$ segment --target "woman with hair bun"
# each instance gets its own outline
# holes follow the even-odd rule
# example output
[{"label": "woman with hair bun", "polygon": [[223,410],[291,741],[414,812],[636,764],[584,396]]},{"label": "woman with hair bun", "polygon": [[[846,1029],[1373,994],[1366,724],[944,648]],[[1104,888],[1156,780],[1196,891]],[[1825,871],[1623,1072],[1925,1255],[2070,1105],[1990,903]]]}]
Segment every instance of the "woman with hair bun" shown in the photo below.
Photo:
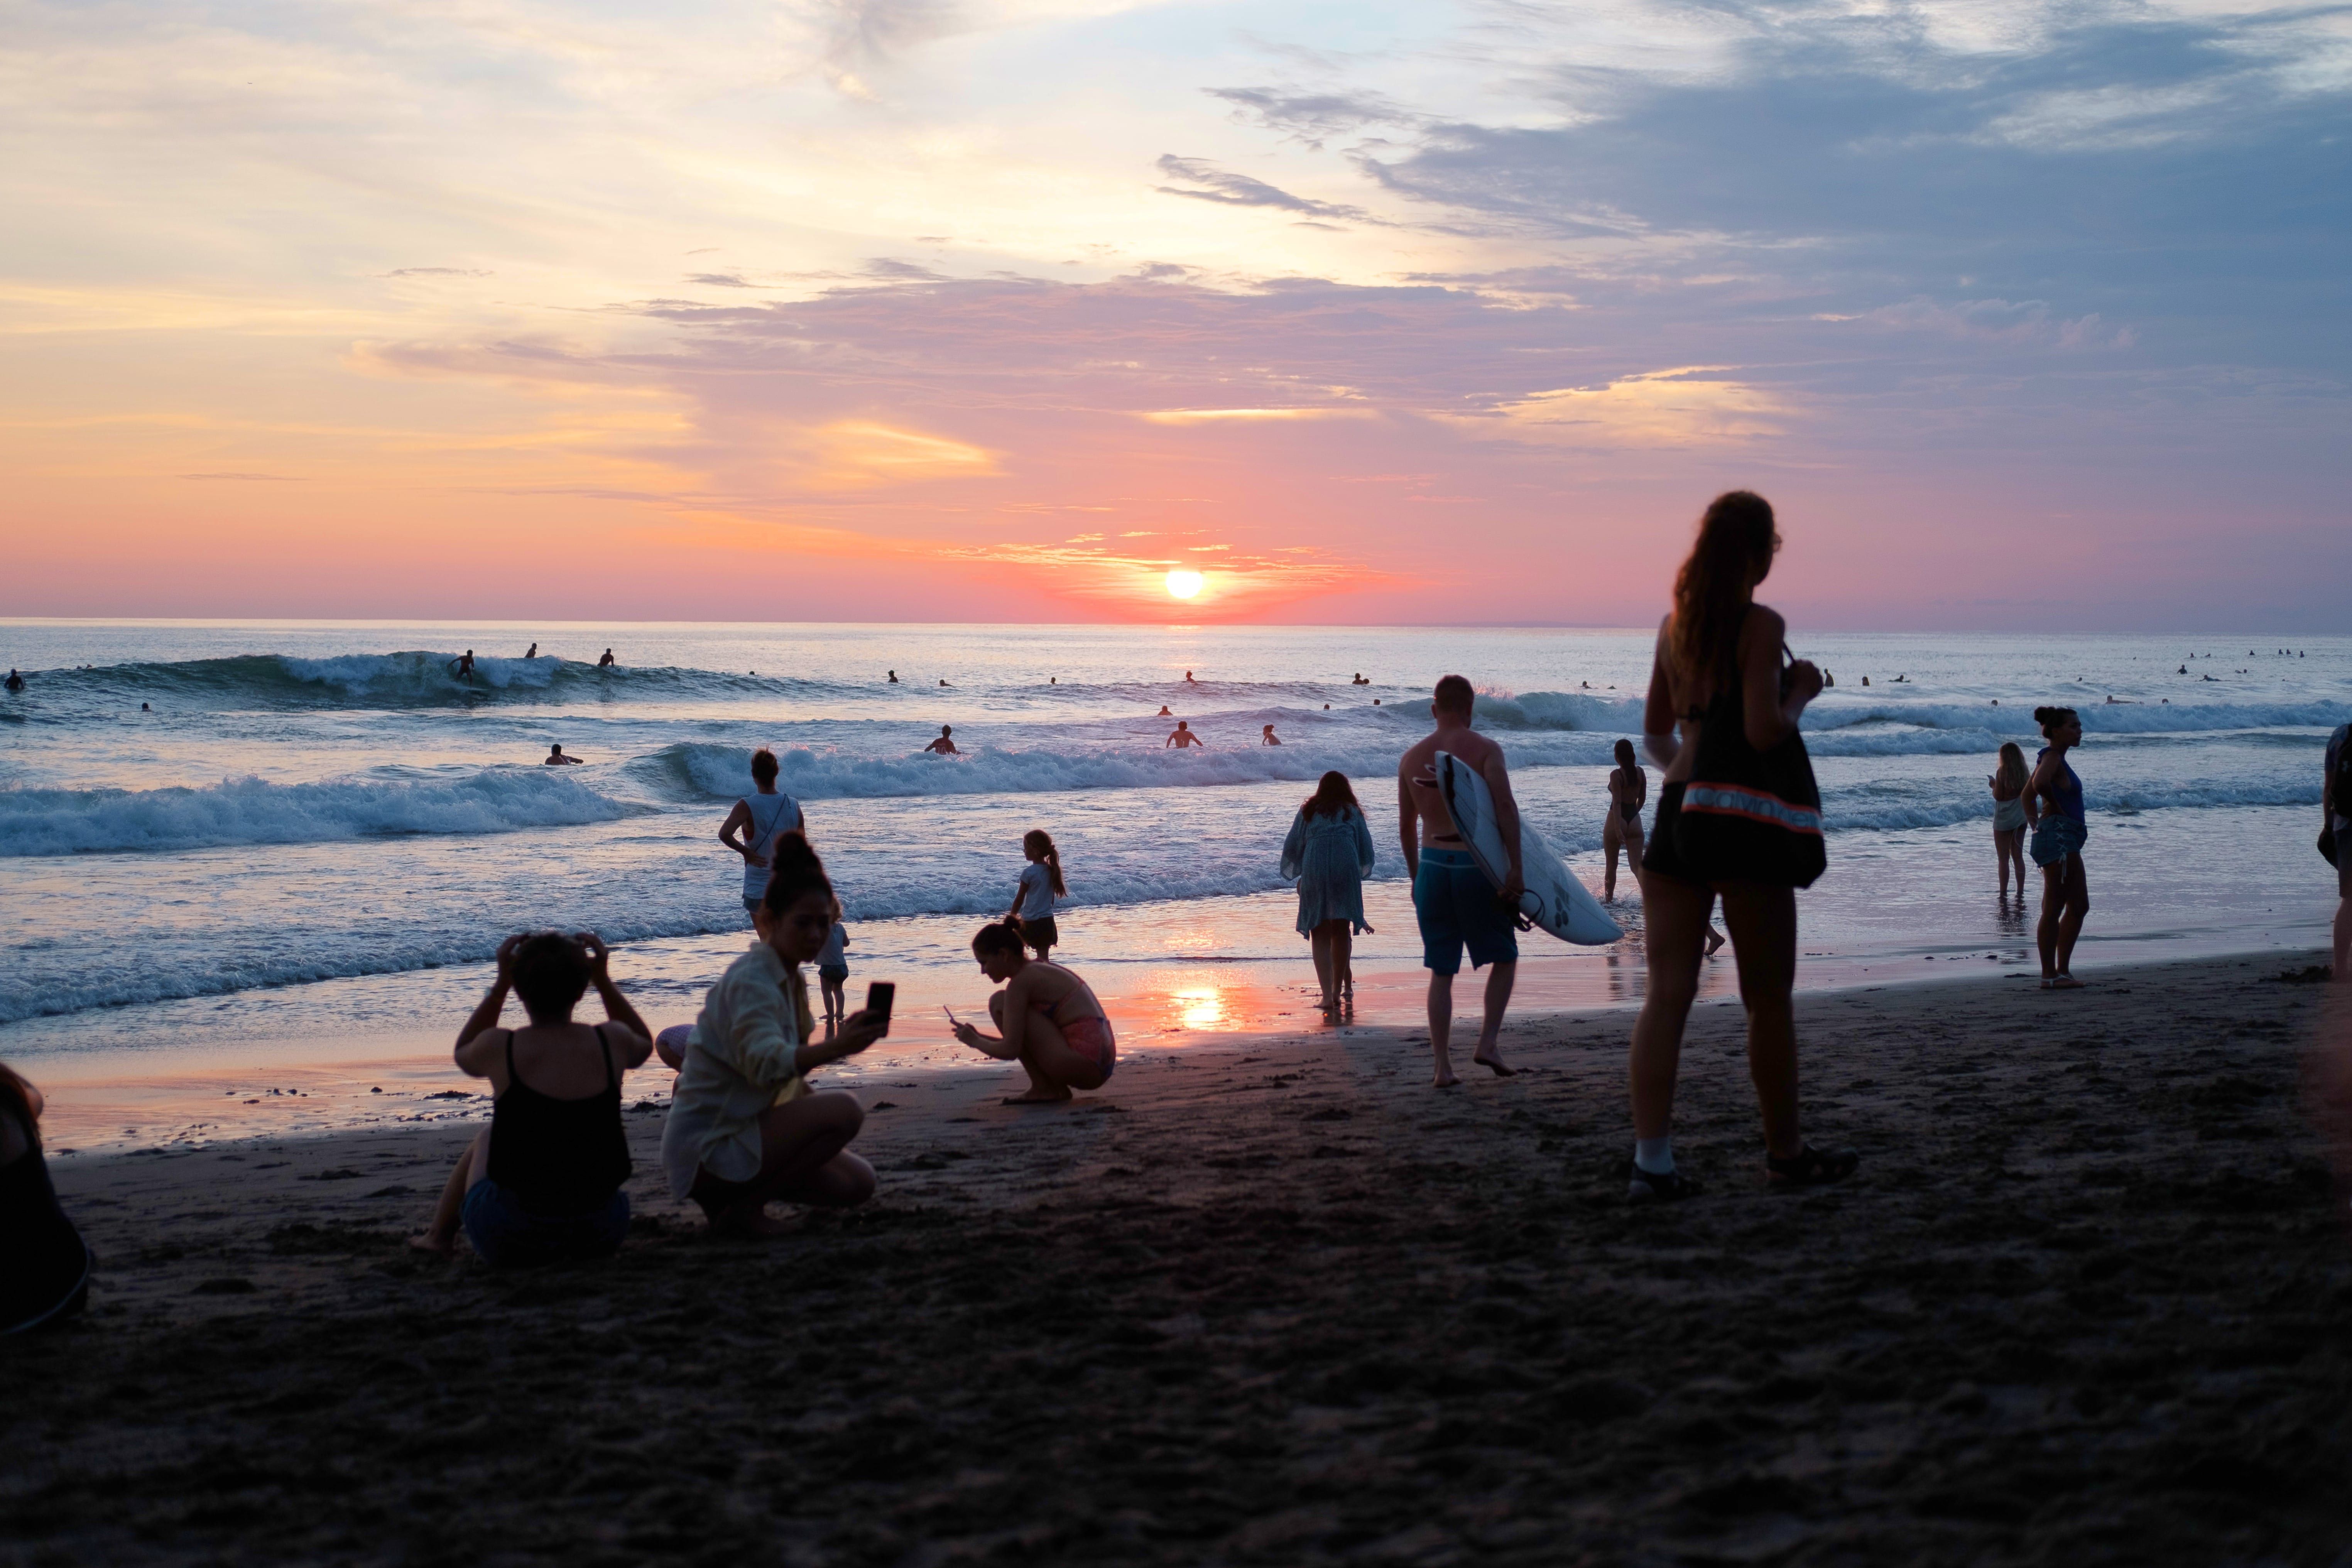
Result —
[{"label": "woman with hair bun", "polygon": [[971,942],[975,958],[989,979],[1004,986],[990,998],[990,1011],[1002,1034],[992,1037],[960,1020],[953,1021],[954,1038],[999,1060],[1018,1060],[1030,1077],[1028,1090],[1003,1100],[1013,1106],[1069,1100],[1073,1090],[1093,1091],[1105,1086],[1116,1067],[1116,1047],[1112,1027],[1098,1000],[1085,981],[1062,964],[1027,957],[1021,920],[1014,916],[982,928]]},{"label": "woman with hair bun", "polygon": [[786,1228],[764,1212],[775,1199],[833,1207],[856,1206],[872,1195],[877,1181],[871,1165],[846,1149],[862,1127],[863,1108],[847,1091],[810,1089],[808,1074],[864,1050],[887,1033],[887,1020],[863,1011],[849,1015],[832,1037],[819,1043],[802,966],[819,958],[839,914],[839,904],[820,860],[799,832],[786,831],[776,839],[765,889],[753,912],[758,939],[714,985],[686,1044],[661,1149],[669,1191],[701,1205],[714,1231],[765,1237]]},{"label": "woman with hair bun", "polygon": [[1771,506],[1753,492],[1729,491],[1711,502],[1675,584],[1672,611],[1660,626],[1644,715],[1644,745],[1665,770],[1643,869],[1649,971],[1646,997],[1633,1032],[1629,1066],[1636,1152],[1622,1170],[1632,1202],[1684,1199],[1699,1189],[1674,1163],[1671,1127],[1679,1055],[1716,899],[1721,898],[1748,1016],[1748,1058],[1763,1121],[1767,1182],[1782,1188],[1841,1181],[1859,1164],[1853,1151],[1818,1151],[1802,1138],[1791,993],[1798,946],[1794,889],[1818,876],[1822,858],[1819,798],[1798,732],[1801,712],[1822,688],[1819,669],[1802,659],[1782,666],[1784,620],[1752,598],[1781,544]]},{"label": "woman with hair bun", "polygon": [[2082,988],[2070,973],[2071,956],[2089,909],[2086,875],[2081,853],[2087,837],[2083,785],[2067,760],[2068,752],[2082,742],[2083,731],[2078,714],[2069,707],[2037,707],[2033,717],[2049,744],[2039,754],[2025,793],[2026,812],[2032,827],[2030,854],[2043,873],[2044,899],[2037,930],[2043,990]]}]

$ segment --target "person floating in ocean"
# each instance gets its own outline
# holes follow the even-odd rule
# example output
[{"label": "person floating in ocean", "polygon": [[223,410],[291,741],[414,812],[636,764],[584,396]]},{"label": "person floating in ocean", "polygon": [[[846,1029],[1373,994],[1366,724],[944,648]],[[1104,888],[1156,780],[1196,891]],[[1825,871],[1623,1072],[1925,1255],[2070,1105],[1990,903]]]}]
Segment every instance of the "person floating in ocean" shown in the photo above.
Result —
[{"label": "person floating in ocean", "polygon": [[873,1167],[847,1148],[863,1126],[864,1110],[850,1092],[810,1090],[807,1075],[866,1049],[887,1033],[888,1019],[862,1010],[846,1016],[830,1038],[818,1043],[802,966],[820,957],[841,910],[821,861],[798,832],[786,832],[774,847],[772,873],[754,914],[757,939],[712,987],[686,1044],[662,1142],[662,1158],[669,1191],[703,1207],[714,1233],[771,1237],[789,1228],[764,1213],[772,1200],[846,1208],[866,1202],[877,1187]]},{"label": "person floating in ocean", "polygon": [[[427,1230],[409,1241],[418,1250],[447,1257],[461,1225],[478,1255],[495,1267],[604,1258],[618,1250],[629,1228],[629,1201],[622,1187],[634,1169],[621,1120],[621,1077],[652,1054],[650,1031],[609,975],[609,951],[594,932],[510,935],[497,950],[494,983],[460,1030],[453,1059],[468,1077],[489,1079],[493,1092],[492,1120],[457,1159]],[[593,984],[607,1018],[594,1027],[572,1022],[573,1008]],[[530,1022],[521,1029],[502,1028],[499,1022],[510,992],[520,996]]]},{"label": "person floating in ocean", "polygon": [[538,658],[538,648],[534,640],[530,646],[523,658],[526,661]]},{"label": "person floating in ocean", "polygon": [[1748,1026],[1748,1058],[1764,1126],[1767,1181],[1787,1188],[1843,1180],[1859,1166],[1858,1153],[1816,1150],[1802,1138],[1791,990],[1799,941],[1793,880],[1811,881],[1801,864],[1818,856],[1821,814],[1798,727],[1802,710],[1821,689],[1819,670],[1804,659],[1780,665],[1787,632],[1782,617],[1753,598],[1781,544],[1770,504],[1749,491],[1730,491],[1711,502],[1674,586],[1673,609],[1660,625],[1643,717],[1644,748],[1666,768],[1643,868],[1649,973],[1647,994],[1633,1033],[1628,1066],[1636,1151],[1621,1171],[1632,1202],[1685,1199],[1699,1190],[1672,1157],[1673,1103],[1684,1033],[1697,988],[1704,933],[1718,896],[1736,953]]},{"label": "person floating in ocean", "polygon": [[5,689],[12,693],[21,692],[26,689],[26,682],[19,671],[12,667],[5,681]]},{"label": "person floating in ocean", "polygon": [[976,961],[989,979],[1004,986],[990,997],[989,1008],[1001,1034],[990,1037],[950,1015],[955,1039],[996,1059],[1020,1062],[1029,1076],[1029,1089],[1003,1101],[1018,1106],[1071,1100],[1073,1091],[1092,1091],[1104,1088],[1116,1068],[1115,1034],[1098,1000],[1082,977],[1061,964],[1028,959],[1021,921],[1010,918],[982,929],[971,943]]},{"label": "person floating in ocean", "polygon": [[1164,704],[1156,716],[1160,717],[1172,717],[1171,710]]},{"label": "person floating in ocean", "polygon": [[1647,777],[1637,760],[1632,741],[1621,738],[1613,746],[1617,764],[1607,780],[1610,806],[1602,835],[1605,861],[1603,901],[1613,901],[1619,855],[1622,849],[1638,888],[1642,879],[1640,861],[1644,849],[1641,811],[1647,799]]},{"label": "person floating in ocean", "polygon": [[551,743],[550,754],[543,760],[543,765],[551,766],[572,765],[582,765],[583,759],[563,753],[560,743]]},{"label": "person floating in ocean", "polygon": [[1314,794],[1302,804],[1285,841],[1280,862],[1280,875],[1297,883],[1299,903],[1296,930],[1307,939],[1320,993],[1319,1007],[1333,1016],[1352,1000],[1352,935],[1371,933],[1363,907],[1362,880],[1376,862],[1369,825],[1346,774],[1335,770],[1323,774]]},{"label": "person floating in ocean", "polygon": [[779,764],[773,752],[763,746],[753,753],[749,765],[755,786],[755,795],[737,800],[718,833],[719,840],[739,855],[742,863],[741,896],[746,912],[755,916],[769,879],[774,847],[785,833],[806,833],[804,816],[797,801],[777,789]]},{"label": "person floating in ocean", "polygon": [[899,684],[900,682],[894,669],[887,671],[887,684]]},{"label": "person floating in ocean", "polygon": [[1197,734],[1190,730],[1189,721],[1180,720],[1174,731],[1170,734],[1163,748],[1172,747],[1181,751],[1194,746],[1206,747]]},{"label": "person floating in ocean", "polygon": [[2006,900],[2012,864],[2016,872],[2018,895],[2021,904],[2027,887],[2023,853],[2026,822],[2026,807],[2024,797],[2030,776],[2020,747],[2012,741],[2000,746],[1996,773],[1988,776],[1988,784],[1995,804],[1992,828],[1999,874],[1999,897]]},{"label": "person floating in ocean", "polygon": [[950,683],[942,678],[939,679],[938,684],[940,688],[950,688]]},{"label": "person floating in ocean", "polygon": [[46,1102],[37,1087],[4,1065],[0,1065],[0,1338],[37,1330],[64,1321],[85,1310],[91,1258],[86,1244],[58,1202],[43,1153],[38,1124]]},{"label": "person floating in ocean", "polygon": [[1870,678],[1865,674],[1862,679],[1862,685],[1866,688],[1871,685]]},{"label": "person floating in ocean", "polygon": [[152,712],[151,705],[143,700],[141,706],[141,712]]},{"label": "person floating in ocean", "polygon": [[[1473,1060],[1498,1076],[1513,1076],[1499,1056],[1498,1036],[1516,977],[1517,900],[1524,889],[1518,814],[1502,748],[1471,728],[1475,695],[1466,678],[1450,673],[1436,683],[1432,702],[1435,730],[1405,752],[1397,770],[1400,836],[1430,977],[1427,1002],[1436,1088],[1457,1084],[1449,1056],[1454,983],[1466,948],[1473,969],[1491,965],[1486,988],[1482,1026]],[[1439,789],[1434,757],[1443,750],[1478,772],[1492,795],[1497,828],[1508,862],[1501,889],[1490,885],[1457,831]]]},{"label": "person floating in ocean", "polygon": [[845,923],[836,917],[825,942],[816,958],[824,1018],[826,1039],[834,1038],[846,1015],[845,986],[849,973],[845,953],[849,942]]},{"label": "person floating in ocean", "polygon": [[1186,669],[1183,679],[1186,683],[1194,683],[1194,677],[1192,671]]},{"label": "person floating in ocean", "polygon": [[2088,837],[2083,788],[2066,756],[2083,739],[2080,718],[2071,707],[2036,708],[2033,717],[2049,744],[2038,756],[2025,793],[2027,816],[2033,825],[2030,853],[2043,873],[2044,899],[2037,930],[2043,990],[2070,990],[2083,987],[2071,974],[2071,957],[2089,908],[2086,874],[2081,852]]},{"label": "person floating in ocean", "polygon": [[922,751],[945,755],[960,754],[959,749],[951,739],[951,727],[943,725],[940,736],[926,745]]},{"label": "person floating in ocean", "polygon": [[1042,962],[1049,957],[1051,948],[1058,942],[1058,929],[1055,919],[1055,900],[1068,894],[1057,852],[1053,837],[1042,829],[1032,829],[1023,837],[1023,852],[1028,863],[1018,876],[1013,900],[1005,919],[1017,922],[1025,942]]},{"label": "person floating in ocean", "polygon": [[2323,788],[2323,851],[2335,864],[2340,901],[2332,924],[2332,979],[2338,984],[2352,984],[2352,722],[2338,726],[2331,734],[2326,749]]},{"label": "person floating in ocean", "polygon": [[1360,686],[1367,686],[1371,684],[1369,679],[1360,672],[1357,672],[1352,679],[1351,685]]},{"label": "person floating in ocean", "polygon": [[616,662],[613,649],[609,647],[604,652],[598,662],[597,668],[610,668],[614,667]]},{"label": "person floating in ocean", "polygon": [[1279,746],[1283,743],[1275,732],[1274,725],[1270,722],[1262,725],[1262,739],[1261,742],[1263,746]]}]

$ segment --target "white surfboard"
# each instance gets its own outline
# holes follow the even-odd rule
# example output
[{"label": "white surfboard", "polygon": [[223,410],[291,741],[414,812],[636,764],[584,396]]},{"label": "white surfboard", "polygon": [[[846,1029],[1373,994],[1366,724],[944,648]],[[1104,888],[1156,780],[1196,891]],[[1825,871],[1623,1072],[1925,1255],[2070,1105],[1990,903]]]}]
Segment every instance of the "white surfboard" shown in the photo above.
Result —
[{"label": "white surfboard", "polygon": [[[1519,835],[1524,890],[1519,909],[1539,927],[1569,943],[1600,946],[1619,940],[1624,933],[1581,881],[1570,871],[1540,835],[1522,816]],[[1433,759],[1440,790],[1453,821],[1482,872],[1499,889],[1507,869],[1507,858],[1490,792],[1476,770],[1450,753],[1440,751]]]}]

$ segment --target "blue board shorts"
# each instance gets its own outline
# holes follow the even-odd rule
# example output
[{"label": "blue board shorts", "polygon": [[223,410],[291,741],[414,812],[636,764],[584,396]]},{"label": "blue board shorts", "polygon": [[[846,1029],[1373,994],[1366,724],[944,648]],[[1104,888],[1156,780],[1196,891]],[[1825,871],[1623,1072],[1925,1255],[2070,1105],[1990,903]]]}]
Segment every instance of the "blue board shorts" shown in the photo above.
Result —
[{"label": "blue board shorts", "polygon": [[512,1193],[494,1180],[484,1177],[468,1188],[461,1212],[462,1225],[478,1256],[492,1267],[522,1267],[561,1261],[594,1259],[611,1256],[618,1250],[627,1234],[630,1214],[627,1194],[617,1190],[604,1205],[578,1215],[544,1215],[524,1207]]},{"label": "blue board shorts", "polygon": [[1496,890],[1466,850],[1423,848],[1413,884],[1413,900],[1423,946],[1423,967],[1446,976],[1458,973],[1465,945],[1474,969],[1494,963],[1517,962],[1516,921],[1497,899]]}]

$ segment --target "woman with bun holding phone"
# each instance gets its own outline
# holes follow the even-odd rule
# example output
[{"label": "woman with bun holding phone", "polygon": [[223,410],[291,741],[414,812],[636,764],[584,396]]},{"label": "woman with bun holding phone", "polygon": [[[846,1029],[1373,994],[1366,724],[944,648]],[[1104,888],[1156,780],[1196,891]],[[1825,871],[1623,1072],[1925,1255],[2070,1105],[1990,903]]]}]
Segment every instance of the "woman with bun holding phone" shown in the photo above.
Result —
[{"label": "woman with bun holding phone", "polygon": [[839,905],[821,861],[799,833],[788,830],[775,840],[769,879],[753,912],[757,939],[713,986],[685,1044],[661,1150],[672,1195],[699,1204],[716,1233],[772,1236],[787,1228],[764,1212],[772,1200],[844,1208],[865,1203],[877,1187],[873,1167],[847,1148],[862,1127],[864,1109],[850,1092],[811,1089],[808,1075],[867,1048],[887,1032],[887,1016],[861,1009],[820,1042],[802,967],[820,958],[838,916]]},{"label": "woman with bun holding phone", "polygon": [[1086,981],[1062,964],[1027,956],[1021,922],[1016,915],[982,928],[972,940],[973,955],[989,979],[1004,986],[990,998],[990,1011],[1002,1034],[991,1037],[950,1015],[955,1039],[997,1059],[1021,1062],[1031,1079],[1027,1090],[1003,1102],[1016,1105],[1052,1103],[1071,1100],[1073,1090],[1090,1091],[1103,1088],[1117,1065],[1115,1037],[1105,1011]]}]

